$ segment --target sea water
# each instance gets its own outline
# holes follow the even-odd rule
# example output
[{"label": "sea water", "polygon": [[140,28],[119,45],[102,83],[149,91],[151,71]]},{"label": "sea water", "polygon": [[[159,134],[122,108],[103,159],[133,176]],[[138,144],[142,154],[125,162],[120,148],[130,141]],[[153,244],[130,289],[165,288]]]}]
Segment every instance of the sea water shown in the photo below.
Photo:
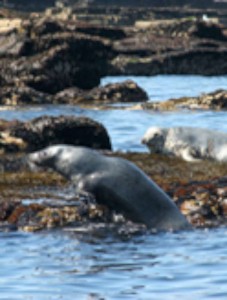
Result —
[{"label": "sea water", "polygon": [[[227,275],[227,256],[226,251],[227,227],[215,229],[196,230],[188,232],[153,234],[147,233],[135,236],[125,236],[110,234],[100,236],[85,232],[79,235],[73,232],[61,231],[45,231],[38,233],[8,232],[0,232],[0,300],[13,300],[22,299],[37,300],[56,299],[115,300],[134,299],[138,300],[179,299],[189,300],[194,299],[226,299],[227,295],[226,279]],[[148,127],[153,125],[170,127],[174,125],[203,127],[227,132],[227,112],[197,111],[167,112],[133,111],[117,108],[110,110],[95,110],[69,106],[36,106],[4,110],[0,110],[0,118],[27,120],[46,114],[56,116],[61,114],[91,117],[105,125],[110,135],[114,150],[143,152],[147,150],[140,142],[142,136]],[[130,77],[143,87],[147,92],[151,101],[163,100],[183,96],[196,96],[204,92],[210,92],[227,86],[227,76],[217,77],[189,76],[156,76],[152,77]],[[124,80],[126,77],[104,78],[102,84]]]}]

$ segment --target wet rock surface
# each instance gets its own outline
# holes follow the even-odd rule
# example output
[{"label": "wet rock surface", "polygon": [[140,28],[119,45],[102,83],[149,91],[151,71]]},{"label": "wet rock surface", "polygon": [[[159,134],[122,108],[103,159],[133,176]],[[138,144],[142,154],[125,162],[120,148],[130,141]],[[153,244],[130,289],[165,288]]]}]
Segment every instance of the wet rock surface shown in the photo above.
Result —
[{"label": "wet rock surface", "polygon": [[62,116],[57,117],[43,116],[30,120],[32,121],[22,122],[17,120],[13,121],[0,120],[0,126],[1,130],[0,137],[0,148],[3,153],[31,152],[54,144],[67,144],[91,147],[97,149],[102,149],[111,150],[111,143],[109,135],[103,125],[93,120],[86,117]]},{"label": "wet rock surface", "polygon": [[[223,26],[218,24],[201,21],[194,19],[179,19],[174,20],[156,20],[145,23],[137,23],[137,29],[127,38],[114,43],[114,49],[118,52],[118,56],[112,60],[112,73],[116,75],[121,74],[147,75],[166,74],[198,74],[209,75],[226,74],[226,67],[224,62],[226,58],[226,34]],[[207,63],[215,60],[219,66]]]},{"label": "wet rock surface", "polygon": [[144,102],[148,100],[148,96],[146,92],[141,88],[132,80],[127,80],[120,83],[107,84],[107,85],[95,88],[89,91],[84,91],[77,88],[72,88],[66,89],[58,93],[54,97],[54,103],[64,103],[67,98],[67,103],[73,104],[96,105],[109,104],[116,103],[139,102]]},{"label": "wet rock surface", "polygon": [[[227,19],[227,11],[207,8],[203,9],[187,7],[179,9],[175,7],[168,8],[108,7],[71,6],[48,9],[45,13],[25,14],[15,11],[1,11],[0,30],[0,105],[68,103],[73,104],[84,103],[140,102],[148,98],[132,81],[98,88],[101,78],[108,75],[196,74],[215,75],[226,74],[227,42],[226,26],[217,20]],[[83,224],[106,227],[110,224],[120,224],[121,228],[128,222],[123,216],[118,216],[106,207],[97,205],[92,195],[77,195],[62,178],[48,171],[44,173],[30,173],[23,153],[39,149],[51,144],[64,143],[89,146],[98,149],[111,149],[111,143],[106,129],[89,118],[58,117],[43,117],[27,122],[1,120],[0,149],[0,230],[11,230],[18,229],[33,231],[49,228],[69,227],[78,231]],[[227,192],[226,165],[208,161],[190,164],[174,158],[168,158],[157,155],[133,153],[111,153],[131,160],[141,168],[171,196],[181,210],[195,227],[209,227],[226,225],[227,201]],[[163,103],[142,103],[141,107],[161,110],[181,108],[226,109],[226,91],[219,91],[196,98],[173,99]],[[144,230],[144,228],[130,223],[129,227]],[[207,14],[207,18],[202,18],[203,14]]]},{"label": "wet rock surface", "polygon": [[99,85],[101,77],[106,74],[106,67],[108,58],[114,57],[108,40],[102,39],[96,36],[87,35],[77,32],[76,33],[73,27],[70,31],[69,23],[56,20],[52,20],[46,17],[35,18],[31,18],[22,22],[18,25],[16,29],[9,28],[8,32],[2,32],[0,37],[1,43],[0,51],[1,57],[0,61],[2,81],[8,85],[18,85],[18,82],[42,92],[53,94],[65,88],[72,86],[76,86],[83,89],[89,89]]},{"label": "wet rock surface", "polygon": [[[87,21],[78,20],[78,14],[82,8],[68,7],[61,7],[49,9],[44,13],[29,14],[25,17],[5,17],[0,20],[0,103],[10,105],[24,104],[67,103],[75,104],[90,101],[115,102],[116,98],[112,96],[114,92],[108,92],[115,89],[117,93],[121,93],[121,87],[117,86],[102,88],[98,88],[101,78],[108,75],[144,75],[167,74],[193,74],[216,75],[226,74],[227,42],[226,26],[219,22],[220,16],[209,13],[209,18],[202,20],[202,12],[190,11],[191,15],[183,17],[178,15],[173,18],[174,12],[168,16],[165,15],[166,11],[161,9],[154,11],[153,16],[147,17],[143,15],[139,8],[134,8],[138,13],[134,23],[129,26],[100,25]],[[117,97],[118,101],[130,101],[141,100],[135,88],[135,95],[127,90],[128,99],[123,92],[123,97]],[[112,16],[114,9],[103,9],[103,14]],[[64,94],[64,90],[71,90],[68,94]],[[129,86],[125,85],[126,91]]]},{"label": "wet rock surface", "polygon": [[136,106],[135,108],[138,109],[147,109],[165,111],[179,110],[183,109],[200,110],[226,110],[227,108],[227,91],[225,90],[218,90],[211,93],[206,94],[202,94],[198,97],[184,97],[175,99],[171,99],[166,101],[160,102],[154,102],[144,103]]},{"label": "wet rock surface", "polygon": [[[0,220],[4,230],[10,230],[21,229],[27,231],[34,231],[53,228],[64,228],[75,231],[85,230],[84,227],[97,230],[108,228],[112,230],[123,230],[133,233],[143,232],[147,229],[142,225],[132,223],[121,215],[117,214],[105,206],[98,205],[92,195],[88,194],[76,194],[73,187],[60,176],[47,170],[46,172],[31,172],[24,167],[17,171],[0,173],[0,205],[1,209]],[[227,180],[226,175],[227,165],[210,162],[195,163],[191,164],[175,158],[171,159],[164,157],[166,156],[135,153],[109,153],[108,155],[118,156],[129,159],[140,167],[164,190],[168,193],[195,228],[202,228],[226,225]]]}]

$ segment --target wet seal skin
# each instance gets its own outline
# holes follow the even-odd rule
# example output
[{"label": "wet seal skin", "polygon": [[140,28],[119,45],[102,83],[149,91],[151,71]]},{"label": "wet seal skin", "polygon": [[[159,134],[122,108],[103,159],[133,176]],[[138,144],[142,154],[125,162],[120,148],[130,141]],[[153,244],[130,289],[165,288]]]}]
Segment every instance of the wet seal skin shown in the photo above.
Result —
[{"label": "wet seal skin", "polygon": [[94,195],[98,203],[104,204],[111,208],[123,213],[133,221],[145,224],[150,229],[159,231],[187,229],[191,229],[191,226],[168,195],[141,170],[137,166],[125,159],[114,157],[107,157],[94,150],[84,147],[77,147],[65,145],[55,145],[33,153],[29,154],[27,158],[30,166],[47,167],[54,170],[73,182],[75,186],[75,192],[81,193],[86,192]]}]

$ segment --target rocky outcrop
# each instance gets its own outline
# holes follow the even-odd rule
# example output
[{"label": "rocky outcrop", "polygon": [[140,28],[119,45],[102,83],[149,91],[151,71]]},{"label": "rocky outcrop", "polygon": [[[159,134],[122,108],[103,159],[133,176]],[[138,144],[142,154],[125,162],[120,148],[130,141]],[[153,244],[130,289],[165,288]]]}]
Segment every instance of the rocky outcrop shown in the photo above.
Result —
[{"label": "rocky outcrop", "polygon": [[104,126],[97,122],[85,117],[61,116],[57,117],[43,116],[27,122],[15,121],[7,121],[1,120],[0,125],[1,132],[0,135],[0,148],[1,152],[9,153],[10,152],[29,152],[44,148],[44,147],[55,144],[68,144],[85,146],[97,149],[104,149],[111,150],[111,142],[108,134]]},{"label": "rocky outcrop", "polygon": [[54,103],[62,103],[67,100],[68,103],[75,104],[91,104],[89,105],[97,104],[116,103],[139,102],[143,102],[148,100],[148,96],[146,92],[142,89],[134,82],[129,80],[119,83],[108,84],[104,86],[98,87],[86,92],[75,88],[66,89],[59,93],[55,95],[54,99]]},{"label": "rocky outcrop", "polygon": [[0,89],[0,104],[3,105],[15,106],[18,105],[28,105],[35,104],[33,105],[56,104],[69,104],[74,105],[78,104],[83,105],[98,105],[115,103],[120,102],[124,103],[131,102],[143,102],[148,100],[148,94],[134,82],[129,80],[119,83],[108,84],[104,86],[97,87],[90,90],[84,90],[74,87],[67,88],[53,95],[39,91],[24,84],[19,83],[15,85],[11,84],[3,85]]},{"label": "rocky outcrop", "polygon": [[[32,104],[36,105],[51,104],[53,103],[53,96],[49,94],[39,91],[33,88],[29,87],[24,84],[19,82],[20,83],[14,84],[9,84],[3,85],[0,89],[0,104],[3,105],[15,106],[18,105],[30,105]],[[65,101],[61,103],[67,103],[67,101]]]},{"label": "rocky outcrop", "polygon": [[[117,4],[120,6],[130,7],[128,6],[137,7],[147,7],[145,8],[154,7],[167,7],[176,6],[180,7],[184,6],[193,7],[200,7],[204,8],[209,7],[217,7],[218,5],[216,1],[212,0],[199,0],[201,1],[193,0],[165,0],[161,1],[157,0],[140,0],[139,2],[135,0],[130,0],[132,1],[126,0],[118,0]],[[90,5],[93,6],[103,5],[104,6],[115,6],[117,1],[113,0],[93,0]]]},{"label": "rocky outcrop", "polygon": [[196,25],[193,32],[192,33],[196,36],[200,38],[211,39],[221,41],[227,41],[227,37],[225,33],[224,32],[224,27],[219,24],[214,23],[207,21],[208,22],[200,21],[196,24]]},{"label": "rocky outcrop", "polygon": [[112,74],[143,75],[170,74],[196,74],[211,75],[226,74],[227,70],[225,62],[227,58],[227,35],[224,27],[211,21],[200,21],[196,19],[182,19],[180,20],[156,20],[148,22],[138,23],[138,30],[133,32],[127,38],[114,42],[114,48],[118,55],[112,61]]},{"label": "rocky outcrop", "polygon": [[0,51],[1,58],[0,63],[0,75],[5,84],[12,85],[19,82],[24,84],[39,91],[53,94],[65,88],[73,86],[84,89],[90,89],[98,85],[101,77],[106,75],[106,71],[108,58],[114,57],[110,45],[107,40],[82,34],[69,29],[67,22],[62,22],[45,18],[33,18],[23,22],[20,28],[2,33],[0,37],[1,44]]},{"label": "rocky outcrop", "polygon": [[[123,88],[119,85],[98,88],[101,78],[107,75],[144,75],[167,74],[196,74],[215,75],[226,74],[227,70],[225,62],[227,58],[227,37],[225,27],[212,21],[202,21],[195,18],[189,18],[169,20],[151,20],[147,22],[136,22],[135,26],[124,28],[86,24],[78,21],[74,18],[73,10],[66,9],[61,12],[67,15],[55,14],[32,15],[26,20],[18,19],[0,19],[0,104],[21,104],[68,103],[75,104],[83,102],[99,101],[108,102],[124,101],[132,102],[145,100],[144,96],[138,92],[138,88],[133,89],[126,84]],[[68,99],[64,95],[68,95]]]},{"label": "rocky outcrop", "polygon": [[145,103],[135,107],[136,108],[148,109],[166,111],[185,109],[219,110],[226,110],[227,108],[227,91],[225,90],[218,90],[216,91],[211,93],[205,94],[203,94],[198,97],[184,97],[176,99],[171,99],[166,101],[160,102],[153,102]]}]

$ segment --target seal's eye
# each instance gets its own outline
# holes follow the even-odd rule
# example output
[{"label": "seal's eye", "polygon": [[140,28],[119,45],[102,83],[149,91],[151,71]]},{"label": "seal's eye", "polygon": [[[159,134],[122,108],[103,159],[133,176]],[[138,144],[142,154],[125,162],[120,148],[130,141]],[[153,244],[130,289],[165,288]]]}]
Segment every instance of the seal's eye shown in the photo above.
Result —
[{"label": "seal's eye", "polygon": [[47,151],[44,151],[40,153],[40,155],[42,159],[46,159],[48,156],[48,155]]}]

